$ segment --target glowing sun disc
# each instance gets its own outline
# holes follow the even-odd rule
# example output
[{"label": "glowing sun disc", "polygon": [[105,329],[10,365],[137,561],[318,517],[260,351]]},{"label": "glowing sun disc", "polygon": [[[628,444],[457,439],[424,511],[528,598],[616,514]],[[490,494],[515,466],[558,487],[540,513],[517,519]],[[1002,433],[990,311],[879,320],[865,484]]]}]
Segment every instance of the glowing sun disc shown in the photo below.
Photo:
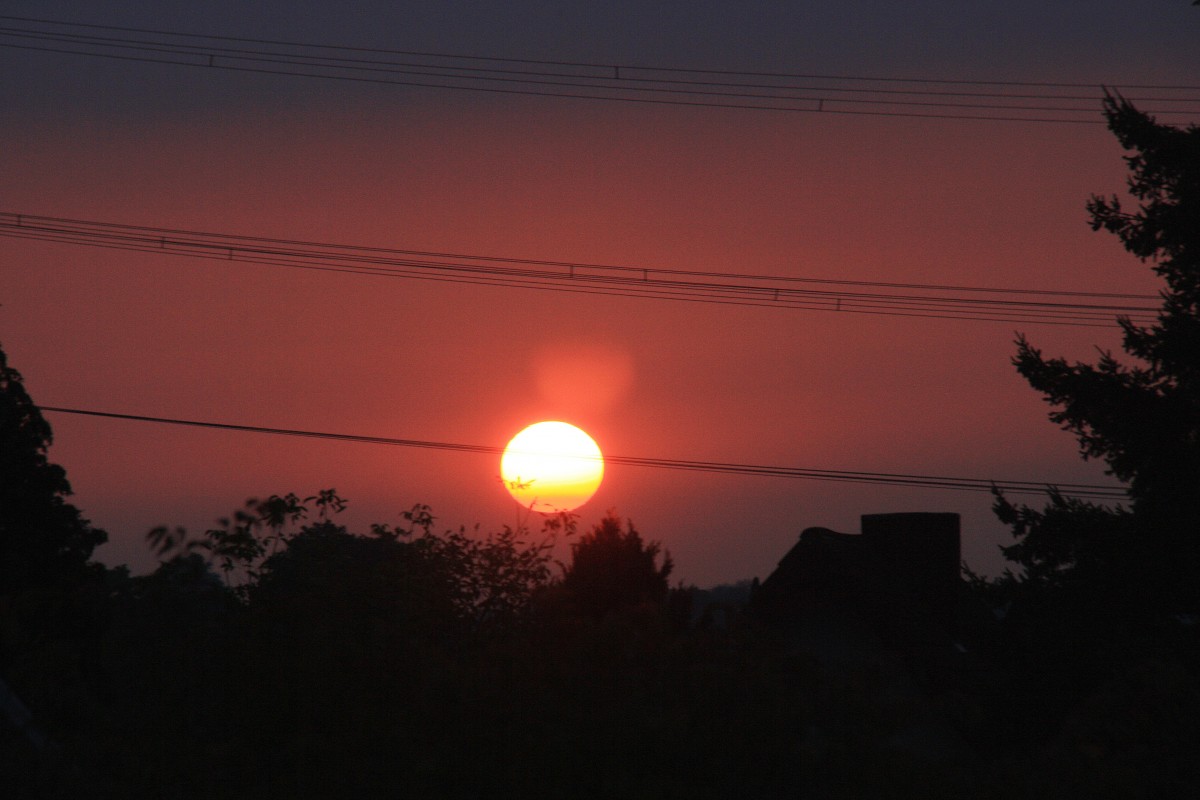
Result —
[{"label": "glowing sun disc", "polygon": [[547,421],[534,424],[521,431],[507,445],[501,460],[501,477],[508,491],[521,506],[544,513],[575,510],[592,497],[602,481],[604,468],[602,454],[596,442],[582,430],[565,422]]}]

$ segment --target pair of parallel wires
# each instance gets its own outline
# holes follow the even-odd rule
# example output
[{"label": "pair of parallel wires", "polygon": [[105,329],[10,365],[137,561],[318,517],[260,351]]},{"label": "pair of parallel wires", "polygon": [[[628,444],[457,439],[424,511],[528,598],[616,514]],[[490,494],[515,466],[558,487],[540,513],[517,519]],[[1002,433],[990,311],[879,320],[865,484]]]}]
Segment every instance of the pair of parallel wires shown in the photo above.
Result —
[{"label": "pair of parallel wires", "polygon": [[1029,81],[985,81],[701,69],[510,58],[344,46],[69,22],[14,16],[0,16],[0,47],[156,64],[409,87],[650,104],[814,113],[1021,122],[1100,124],[1100,102],[1107,91],[1120,93],[1146,112],[1181,121],[1200,117],[1200,85],[1115,83],[1107,85]]},{"label": "pair of parallel wires", "polygon": [[628,297],[813,311],[1043,325],[1111,327],[1118,315],[1142,325],[1155,322],[1159,310],[1153,295],[909,283],[754,274],[530,259],[487,255],[436,252],[328,243],[0,212],[0,236],[74,245],[353,275]]}]

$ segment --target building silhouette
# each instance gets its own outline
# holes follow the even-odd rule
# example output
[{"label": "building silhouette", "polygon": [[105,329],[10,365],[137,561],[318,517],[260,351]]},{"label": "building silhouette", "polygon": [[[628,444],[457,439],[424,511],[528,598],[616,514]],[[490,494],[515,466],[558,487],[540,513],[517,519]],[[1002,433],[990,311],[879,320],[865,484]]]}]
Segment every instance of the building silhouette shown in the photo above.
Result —
[{"label": "building silhouette", "polygon": [[[876,703],[904,710],[905,721],[888,738],[887,746],[929,761],[963,758],[970,752],[956,721],[944,713],[945,700],[965,689],[977,689],[985,676],[954,637],[962,605],[960,517],[952,513],[896,513],[862,515],[860,534],[846,534],[819,527],[805,529],[771,575],[754,590],[747,611],[751,620],[775,632],[793,654],[813,659],[840,675],[868,676],[877,690]],[[819,742],[821,732],[814,729],[808,738]]]},{"label": "building silhouette", "polygon": [[951,647],[961,600],[961,540],[959,515],[951,513],[893,513],[861,516],[861,534],[840,533],[821,527],[806,528],[772,574],[755,589],[749,610],[752,617],[779,631],[798,648],[826,660],[876,660],[885,652],[907,655],[923,650]]}]

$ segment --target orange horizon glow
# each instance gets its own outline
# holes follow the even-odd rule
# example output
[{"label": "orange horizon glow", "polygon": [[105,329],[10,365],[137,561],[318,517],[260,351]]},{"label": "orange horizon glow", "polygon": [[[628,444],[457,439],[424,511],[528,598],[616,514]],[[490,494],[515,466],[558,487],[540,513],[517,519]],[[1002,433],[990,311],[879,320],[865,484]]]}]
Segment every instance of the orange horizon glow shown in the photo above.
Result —
[{"label": "orange horizon glow", "polygon": [[531,425],[520,432],[509,442],[501,459],[501,477],[507,490],[520,506],[541,513],[554,513],[575,510],[588,501],[596,492],[603,478],[604,469],[603,456],[596,442],[586,433],[577,427],[561,421],[546,421]]}]

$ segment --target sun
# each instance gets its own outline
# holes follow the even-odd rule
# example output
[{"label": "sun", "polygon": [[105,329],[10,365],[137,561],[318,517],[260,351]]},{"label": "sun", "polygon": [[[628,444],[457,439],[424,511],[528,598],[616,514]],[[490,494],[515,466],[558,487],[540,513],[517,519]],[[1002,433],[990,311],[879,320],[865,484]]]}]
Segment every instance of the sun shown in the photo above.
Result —
[{"label": "sun", "polygon": [[535,423],[521,431],[507,445],[501,460],[501,477],[508,491],[521,506],[543,513],[570,511],[580,507],[592,497],[602,481],[604,469],[602,453],[594,440],[578,427],[558,420]]}]

